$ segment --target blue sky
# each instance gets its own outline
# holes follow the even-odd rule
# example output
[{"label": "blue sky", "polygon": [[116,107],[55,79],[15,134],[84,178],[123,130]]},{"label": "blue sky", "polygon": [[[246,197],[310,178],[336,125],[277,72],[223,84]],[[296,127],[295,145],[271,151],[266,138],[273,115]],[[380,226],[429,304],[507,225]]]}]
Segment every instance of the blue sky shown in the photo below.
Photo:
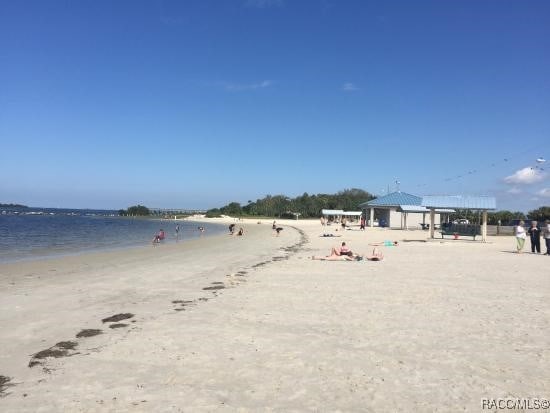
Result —
[{"label": "blue sky", "polygon": [[401,190],[415,194],[483,194],[496,196],[499,209],[527,210],[550,204],[550,165],[535,160],[550,157],[550,1],[422,1],[251,0],[143,1],[0,1],[0,202],[17,202],[35,206],[66,207],[122,208],[139,203],[154,207],[212,208],[236,201],[243,203],[271,194],[331,193],[356,186],[378,195],[395,189],[398,180]]}]

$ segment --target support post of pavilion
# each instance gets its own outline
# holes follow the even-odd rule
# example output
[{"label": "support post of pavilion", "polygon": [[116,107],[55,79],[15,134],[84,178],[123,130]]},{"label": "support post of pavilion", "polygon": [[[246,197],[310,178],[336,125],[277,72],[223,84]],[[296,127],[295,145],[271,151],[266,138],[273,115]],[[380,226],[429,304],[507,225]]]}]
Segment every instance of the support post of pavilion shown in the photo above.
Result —
[{"label": "support post of pavilion", "polygon": [[433,239],[434,239],[435,229],[435,210],[434,208],[430,208],[430,238]]}]

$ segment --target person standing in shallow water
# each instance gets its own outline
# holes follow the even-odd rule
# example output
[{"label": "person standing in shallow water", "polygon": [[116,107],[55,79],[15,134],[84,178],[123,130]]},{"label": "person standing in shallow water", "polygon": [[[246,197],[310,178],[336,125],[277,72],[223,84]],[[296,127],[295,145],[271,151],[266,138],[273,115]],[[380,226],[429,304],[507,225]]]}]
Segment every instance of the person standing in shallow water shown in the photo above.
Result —
[{"label": "person standing in shallow water", "polygon": [[540,253],[541,251],[540,240],[540,235],[541,231],[540,230],[537,226],[537,221],[532,221],[531,226],[528,231],[527,231],[530,236],[530,240],[532,253],[536,253],[534,252]]},{"label": "person standing in shallow water", "polygon": [[526,237],[526,232],[524,226],[523,228],[524,222],[522,219],[515,228],[515,235],[517,243],[517,253],[522,253]]}]

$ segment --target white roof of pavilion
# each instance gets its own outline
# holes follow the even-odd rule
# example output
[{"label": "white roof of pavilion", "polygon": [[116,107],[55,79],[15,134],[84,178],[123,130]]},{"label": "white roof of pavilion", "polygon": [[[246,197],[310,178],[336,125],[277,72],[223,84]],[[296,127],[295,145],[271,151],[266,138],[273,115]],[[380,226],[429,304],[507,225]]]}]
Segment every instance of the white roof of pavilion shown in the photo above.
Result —
[{"label": "white roof of pavilion", "polygon": [[345,211],[341,214],[344,216],[358,216],[362,215],[362,212],[360,211]]},{"label": "white roof of pavilion", "polygon": [[428,208],[451,208],[462,209],[485,210],[492,210],[496,209],[496,201],[495,197],[485,196],[463,196],[458,195],[454,196],[426,196],[422,197],[421,205]]},{"label": "white roof of pavilion", "polygon": [[360,211],[350,211],[336,210],[322,209],[322,215],[326,215],[345,216],[359,216],[363,213]]},{"label": "white roof of pavilion", "polygon": [[[400,205],[398,209],[399,209],[403,212],[412,213],[428,213],[430,210],[427,208],[422,206],[416,205]],[[435,209],[436,214],[437,213],[454,213],[455,211],[456,210],[450,209]]]},{"label": "white roof of pavilion", "polygon": [[338,210],[322,209],[322,215],[343,215],[344,211],[342,210]]}]

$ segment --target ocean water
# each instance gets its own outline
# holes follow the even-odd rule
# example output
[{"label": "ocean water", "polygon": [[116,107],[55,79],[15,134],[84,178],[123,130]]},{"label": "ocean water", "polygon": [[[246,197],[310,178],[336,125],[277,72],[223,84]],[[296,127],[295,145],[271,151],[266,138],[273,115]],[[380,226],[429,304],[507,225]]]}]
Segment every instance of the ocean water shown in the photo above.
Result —
[{"label": "ocean water", "polygon": [[[150,244],[154,236],[160,229],[164,229],[167,238],[162,243],[170,244],[227,232],[226,225],[201,223],[205,230],[203,234],[197,229],[200,224],[179,220],[153,219],[118,217],[114,211],[69,210],[57,209],[12,209],[0,208],[0,263],[40,259],[66,255],[73,255],[93,251],[120,249]],[[180,225],[179,238],[175,236],[176,223]]]}]

